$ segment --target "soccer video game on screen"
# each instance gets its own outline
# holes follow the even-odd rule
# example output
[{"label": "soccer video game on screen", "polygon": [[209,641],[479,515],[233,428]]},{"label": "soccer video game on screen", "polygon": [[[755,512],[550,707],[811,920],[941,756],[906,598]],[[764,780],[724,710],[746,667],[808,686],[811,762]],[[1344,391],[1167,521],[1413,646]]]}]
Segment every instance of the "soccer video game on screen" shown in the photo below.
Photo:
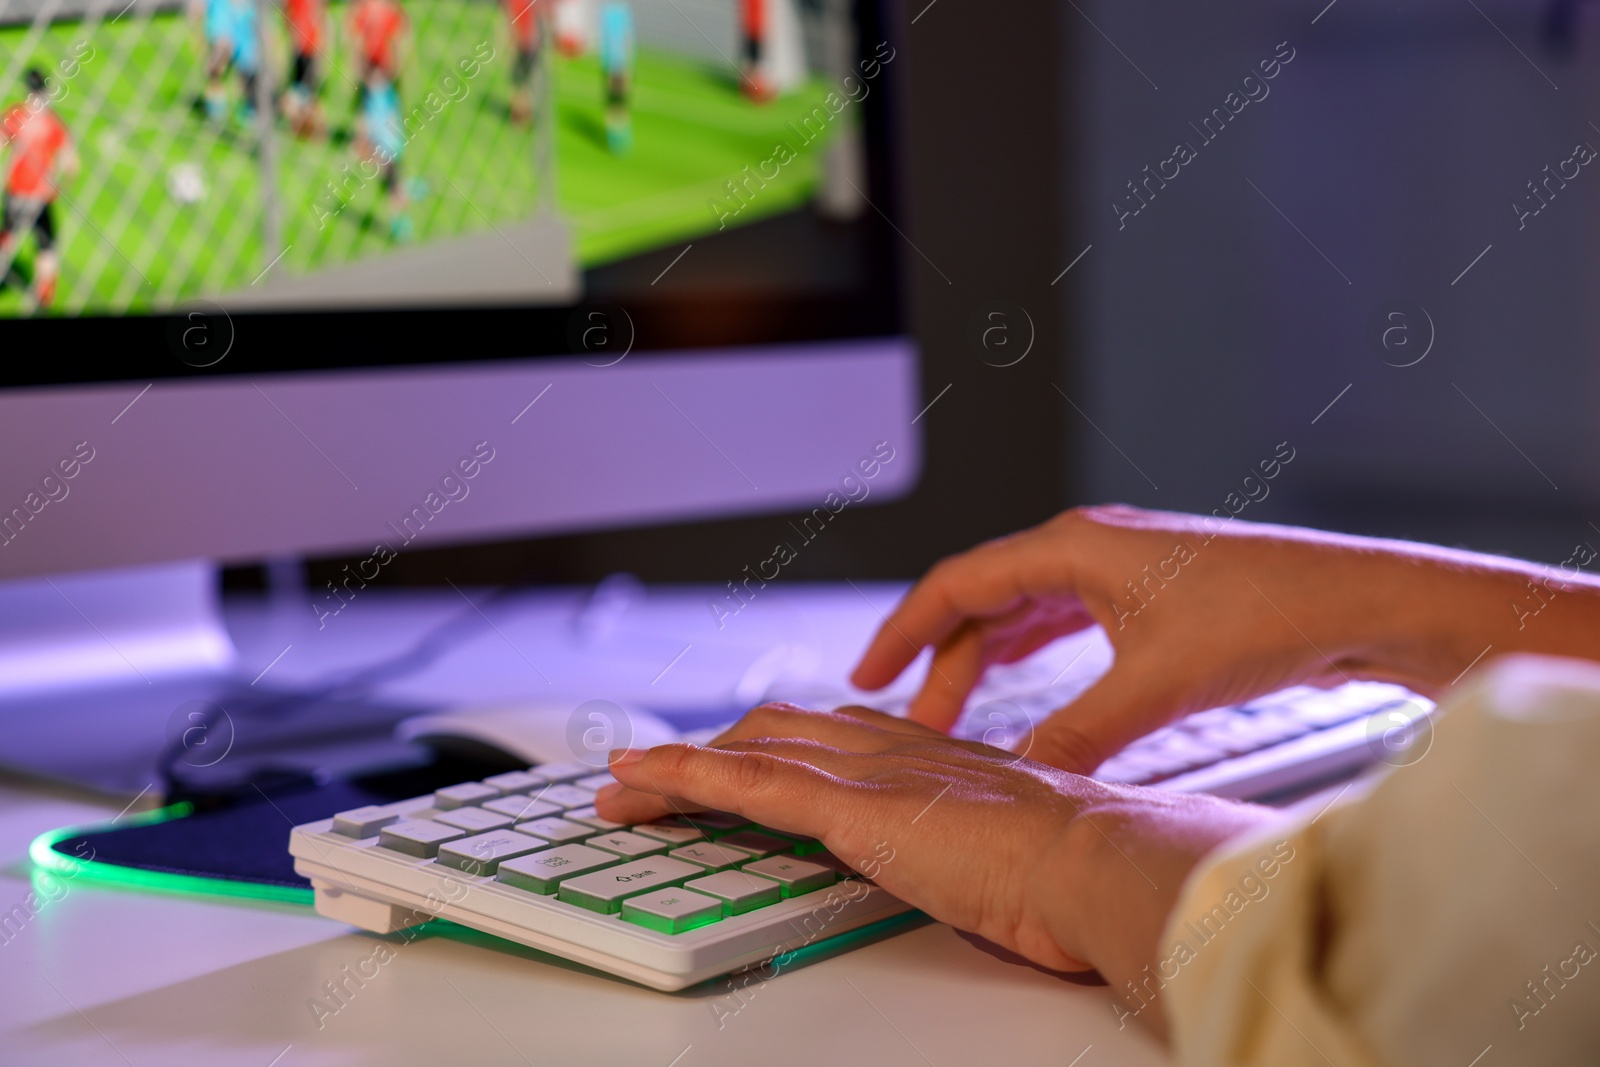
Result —
[{"label": "soccer video game on screen", "polygon": [[356,308],[410,300],[441,287],[553,303],[576,298],[570,281],[586,270],[819,204],[851,205],[828,185],[864,183],[849,144],[860,135],[862,102],[894,50],[858,42],[846,0],[8,0],[0,5],[0,316],[156,313],[199,298],[285,311],[313,302]]}]

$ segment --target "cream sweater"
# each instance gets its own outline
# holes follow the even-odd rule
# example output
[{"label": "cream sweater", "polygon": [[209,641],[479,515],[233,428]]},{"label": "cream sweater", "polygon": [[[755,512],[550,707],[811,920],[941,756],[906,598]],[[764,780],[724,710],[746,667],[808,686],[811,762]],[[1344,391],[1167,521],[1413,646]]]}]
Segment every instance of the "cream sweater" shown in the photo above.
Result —
[{"label": "cream sweater", "polygon": [[1163,935],[1163,954],[1138,993],[1161,999],[1171,1023],[1176,1061],[1186,1067],[1492,1067],[1600,1064],[1600,664],[1520,655],[1495,662],[1442,702],[1426,754],[1356,787],[1322,811],[1307,806],[1290,825],[1216,853],[1193,873]]}]

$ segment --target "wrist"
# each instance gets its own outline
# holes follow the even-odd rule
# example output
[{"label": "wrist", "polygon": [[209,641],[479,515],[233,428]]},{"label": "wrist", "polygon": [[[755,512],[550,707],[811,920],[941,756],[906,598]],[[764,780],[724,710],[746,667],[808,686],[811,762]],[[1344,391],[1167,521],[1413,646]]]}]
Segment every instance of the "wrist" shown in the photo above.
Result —
[{"label": "wrist", "polygon": [[1422,553],[1397,551],[1378,561],[1358,555],[1345,579],[1347,589],[1366,590],[1369,595],[1348,598],[1352,609],[1346,621],[1355,636],[1346,646],[1354,649],[1353,668],[1363,678],[1401,683],[1427,693],[1451,681],[1483,647],[1481,643],[1470,652],[1463,651],[1474,639],[1473,628],[1482,629],[1488,620],[1484,605],[1496,585],[1506,585],[1506,578],[1477,568],[1453,567]]},{"label": "wrist", "polygon": [[1372,569],[1368,560],[1360,560],[1361,574],[1351,573],[1348,580],[1373,589],[1377,597],[1355,597],[1362,620],[1351,620],[1359,629],[1357,668],[1363,676],[1402,683],[1429,695],[1445,688],[1486,655],[1522,651],[1588,656],[1600,645],[1600,583],[1575,567],[1560,568],[1462,552],[1407,546]]},{"label": "wrist", "polygon": [[1064,824],[1042,854],[1034,872],[1034,884],[1030,887],[1029,898],[1039,903],[1042,922],[1049,936],[1063,953],[1098,968],[1102,966],[1103,944],[1093,936],[1096,916],[1108,895],[1102,850],[1107,852],[1089,820],[1095,817],[1094,809],[1079,805],[1077,812]]},{"label": "wrist", "polygon": [[1200,796],[1171,795],[1152,790],[1124,788],[1083,804],[1043,856],[1033,896],[1041,903],[1044,926],[1063,953],[1093,965],[1117,992],[1160,957],[1160,937],[1191,873],[1208,854],[1227,841],[1282,817],[1270,809]]}]

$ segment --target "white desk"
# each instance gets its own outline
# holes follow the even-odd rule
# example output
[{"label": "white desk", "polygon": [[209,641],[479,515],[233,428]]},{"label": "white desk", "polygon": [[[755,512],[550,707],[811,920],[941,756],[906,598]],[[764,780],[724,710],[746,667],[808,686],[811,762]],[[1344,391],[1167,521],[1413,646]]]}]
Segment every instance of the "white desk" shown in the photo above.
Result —
[{"label": "white desk", "polygon": [[[1118,1031],[1106,988],[1075,985],[984,949],[944,926],[928,925],[751,986],[742,1002],[723,987],[673,994],[652,992],[503,941],[442,936],[397,943],[395,957],[320,1026],[308,1002],[371,953],[378,940],[294,906],[123,890],[67,881],[67,890],[0,945],[0,1062],[9,1065],[111,1064],[288,1067],[315,1064],[504,1064],[690,1067],[706,1064],[1075,1064],[1084,1066],[1165,1064],[1160,1047],[1137,1029]],[[825,657],[851,651],[878,619],[871,604],[830,599],[831,616],[800,587],[772,591],[718,633],[697,593],[680,599],[696,608],[679,634],[641,607],[635,620],[656,643],[616,680],[616,696],[645,691],[650,679],[687,643],[717,651],[697,665],[686,653],[678,689],[655,688],[683,699],[729,664],[752,658],[774,640],[813,641]],[[260,669],[288,643],[297,647],[275,667],[286,681],[366,658],[462,603],[449,594],[388,605],[376,594],[368,612],[335,620],[324,630],[241,606],[229,614],[247,668]],[[523,654],[559,684],[584,656],[567,647],[571,601],[556,597],[550,609],[508,618],[401,688],[415,695],[448,691],[471,699],[538,693]],[[0,916],[33,892],[26,846],[40,831],[111,818],[120,806],[0,778]],[[893,588],[867,589],[879,608],[893,602]],[[627,622],[606,641],[626,639]]]}]

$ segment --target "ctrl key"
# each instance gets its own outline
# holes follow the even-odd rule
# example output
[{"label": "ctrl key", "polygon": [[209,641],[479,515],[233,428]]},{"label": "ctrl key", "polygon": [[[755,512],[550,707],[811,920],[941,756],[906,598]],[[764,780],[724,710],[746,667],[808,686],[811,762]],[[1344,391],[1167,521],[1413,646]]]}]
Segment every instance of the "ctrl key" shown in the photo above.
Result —
[{"label": "ctrl key", "polygon": [[622,901],[621,916],[624,920],[665,934],[677,934],[718,921],[722,916],[722,904],[718,899],[681,888],[673,888],[642,894]]}]

